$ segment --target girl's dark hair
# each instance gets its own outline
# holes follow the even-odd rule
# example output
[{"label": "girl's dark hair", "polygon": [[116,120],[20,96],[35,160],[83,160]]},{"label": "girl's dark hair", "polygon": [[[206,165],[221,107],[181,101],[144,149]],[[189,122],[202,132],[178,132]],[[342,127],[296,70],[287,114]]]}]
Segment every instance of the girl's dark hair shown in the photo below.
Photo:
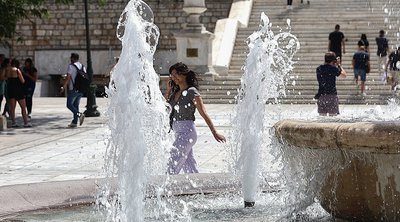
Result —
[{"label": "girl's dark hair", "polygon": [[11,66],[18,68],[19,68],[20,64],[18,60],[14,58],[14,59],[11,60]]},{"label": "girl's dark hair", "polygon": [[366,40],[367,38],[366,34],[362,33],[364,34],[361,34],[361,38],[362,40]]},{"label": "girl's dark hair", "polygon": [[10,59],[9,58],[5,58],[3,61],[2,65],[1,63],[1,68],[5,68],[10,62]]},{"label": "girl's dark hair", "polygon": [[197,89],[199,89],[199,87],[197,75],[196,73],[188,68],[187,65],[181,62],[178,62],[170,67],[169,70],[170,75],[174,69],[177,73],[179,75],[185,75],[186,77],[186,83],[187,83],[189,87],[194,87]]},{"label": "girl's dark hair", "polygon": [[25,61],[25,63],[27,63],[31,66],[33,66],[33,62],[31,58],[27,58]]}]

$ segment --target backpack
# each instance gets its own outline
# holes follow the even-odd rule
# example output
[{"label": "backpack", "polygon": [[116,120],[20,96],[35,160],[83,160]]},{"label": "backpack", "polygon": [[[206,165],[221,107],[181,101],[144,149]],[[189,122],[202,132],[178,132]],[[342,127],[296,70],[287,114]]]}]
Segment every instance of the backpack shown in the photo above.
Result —
[{"label": "backpack", "polygon": [[79,69],[74,63],[73,66],[77,69],[77,73],[76,77],[74,82],[73,80],[73,85],[75,90],[80,92],[82,93],[86,93],[87,89],[88,89],[90,84],[90,80],[88,74],[85,72],[83,64],[81,69]]}]

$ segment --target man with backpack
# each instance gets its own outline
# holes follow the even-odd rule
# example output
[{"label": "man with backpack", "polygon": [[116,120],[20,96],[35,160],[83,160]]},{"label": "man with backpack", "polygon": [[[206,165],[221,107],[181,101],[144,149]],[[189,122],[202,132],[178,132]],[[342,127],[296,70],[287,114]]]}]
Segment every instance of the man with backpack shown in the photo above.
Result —
[{"label": "man with backpack", "polygon": [[77,77],[78,75],[82,75],[86,73],[86,69],[79,61],[79,54],[75,53],[71,53],[71,57],[70,58],[71,62],[68,67],[67,76],[64,82],[63,87],[61,87],[61,94],[67,89],[67,107],[73,114],[73,118],[72,122],[67,127],[73,128],[77,127],[78,121],[79,119],[79,125],[82,125],[84,118],[84,114],[79,112],[79,108],[80,100],[83,95],[83,90],[80,90],[78,86],[79,85],[77,81],[81,77]]},{"label": "man with backpack", "polygon": [[365,50],[365,46],[361,45],[358,51],[354,53],[352,61],[352,66],[354,70],[354,75],[355,81],[357,88],[361,87],[361,95],[365,97],[366,96],[365,89],[366,74],[370,72],[370,62],[369,55]]},{"label": "man with backpack", "polygon": [[397,86],[399,76],[400,68],[400,64],[398,64],[400,60],[400,45],[398,48],[389,55],[389,58],[385,68],[386,73],[389,66],[390,72],[388,75],[388,84],[391,83],[391,89],[394,90],[396,89],[396,84]]}]

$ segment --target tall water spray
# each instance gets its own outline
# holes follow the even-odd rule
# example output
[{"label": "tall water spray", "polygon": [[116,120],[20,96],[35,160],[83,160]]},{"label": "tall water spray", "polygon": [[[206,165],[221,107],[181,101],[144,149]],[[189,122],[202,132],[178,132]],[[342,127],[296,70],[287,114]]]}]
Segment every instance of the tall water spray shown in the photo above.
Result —
[{"label": "tall water spray", "polygon": [[[233,125],[234,129],[233,138],[235,141],[233,145],[234,153],[238,154],[236,164],[242,183],[243,197],[246,205],[251,206],[255,201],[255,197],[258,186],[258,169],[260,149],[266,142],[267,132],[264,132],[264,120],[266,103],[271,99],[275,99],[280,95],[284,94],[285,78],[289,72],[293,69],[293,63],[292,59],[294,55],[300,47],[299,42],[296,37],[289,32],[282,32],[275,35],[271,29],[272,25],[266,15],[262,12],[260,25],[258,30],[248,37],[248,41],[249,53],[247,58],[243,76],[241,79],[241,88],[238,97],[238,103],[236,111],[236,115]],[[288,26],[290,26],[289,19]]]},{"label": "tall water spray", "polygon": [[109,106],[107,114],[109,118],[109,126],[111,133],[110,145],[108,147],[105,166],[108,177],[118,176],[116,195],[109,201],[110,189],[110,184],[106,185],[103,192],[104,198],[99,201],[108,208],[108,221],[143,221],[144,195],[147,175],[164,174],[166,167],[166,152],[163,148],[169,147],[167,138],[168,120],[165,103],[159,88],[159,77],[153,68],[153,57],[158,41],[159,33],[158,29],[153,23],[153,14],[150,8],[142,0],[131,0],[127,5],[120,18],[118,26],[117,34],[122,43],[122,49],[119,61],[114,68],[111,74],[111,82],[107,92],[109,99]]}]

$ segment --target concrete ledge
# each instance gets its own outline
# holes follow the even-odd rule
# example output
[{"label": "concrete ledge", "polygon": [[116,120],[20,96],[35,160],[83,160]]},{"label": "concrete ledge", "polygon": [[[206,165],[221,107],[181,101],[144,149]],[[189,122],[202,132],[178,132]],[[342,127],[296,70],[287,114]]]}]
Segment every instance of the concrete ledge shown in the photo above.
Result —
[{"label": "concrete ledge", "polygon": [[[0,219],[17,213],[62,207],[94,203],[96,197],[98,185],[103,183],[105,179],[88,179],[86,180],[77,180],[69,181],[49,182],[30,184],[25,184],[0,187]],[[167,195],[188,195],[201,193],[206,194],[221,192],[232,192],[237,191],[241,188],[241,184],[235,178],[232,174],[220,173],[215,174],[186,174],[169,176],[168,179],[166,175],[156,176],[152,176],[149,180],[147,186],[146,197],[154,197],[159,187],[167,181],[165,189],[172,192]],[[269,187],[261,187],[264,192],[276,191]],[[111,181],[114,193],[116,185],[116,180]]]},{"label": "concrete ledge", "polygon": [[253,2],[253,0],[234,0],[232,4],[230,12],[229,17],[225,19],[221,19],[217,21],[214,34],[215,36],[212,46],[212,63],[213,67],[217,74],[222,75],[228,75],[228,71],[236,39],[237,31],[239,27],[243,28],[248,26],[248,24],[251,13]]},{"label": "concrete ledge", "polygon": [[93,202],[96,193],[96,180],[91,180],[71,181],[49,182],[45,183],[25,184],[0,187],[0,218],[9,215],[21,212],[60,207],[82,204]]}]

